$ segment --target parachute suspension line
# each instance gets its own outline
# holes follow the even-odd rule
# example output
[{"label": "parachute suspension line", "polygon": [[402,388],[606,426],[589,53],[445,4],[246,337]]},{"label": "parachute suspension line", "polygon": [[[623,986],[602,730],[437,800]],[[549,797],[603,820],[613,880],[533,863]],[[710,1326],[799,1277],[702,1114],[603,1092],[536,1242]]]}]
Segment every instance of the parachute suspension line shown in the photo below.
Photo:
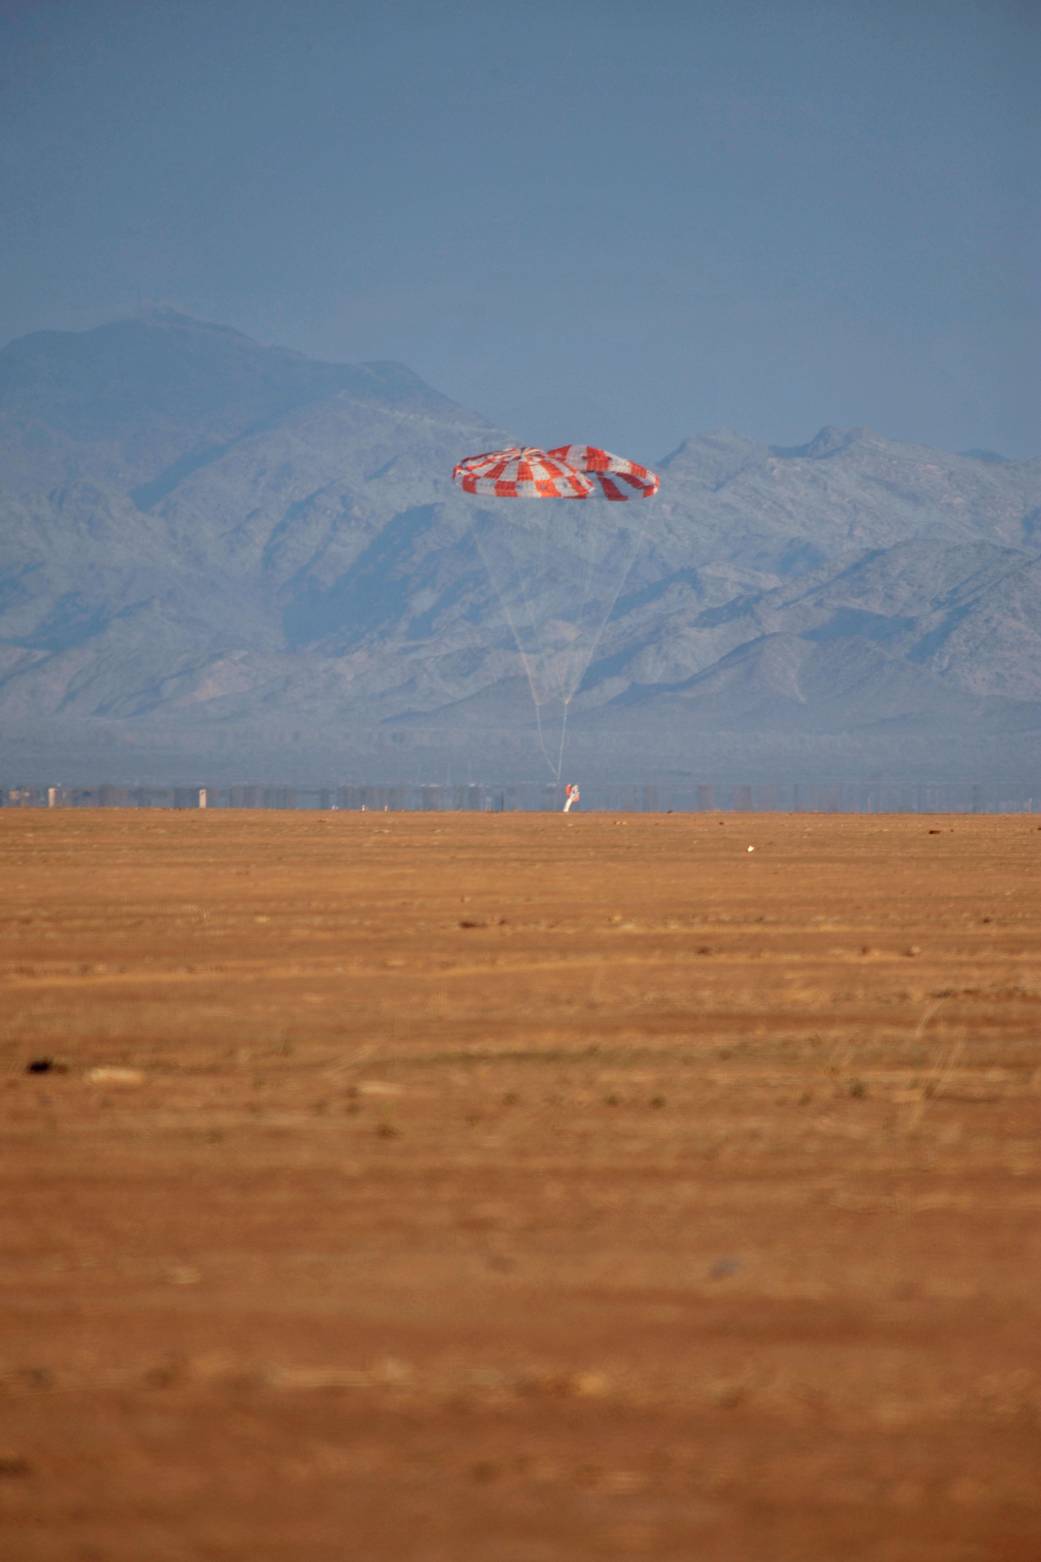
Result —
[{"label": "parachute suspension line", "polygon": [[[573,690],[568,675],[569,652],[559,658],[553,657],[548,668],[556,688],[556,694],[561,703],[562,711],[559,746],[555,764],[547,749],[542,723],[540,702],[535,699],[536,721],[540,747],[555,782],[559,784],[562,773],[568,714],[568,707]],[[528,586],[522,577],[521,591],[529,624],[535,624],[535,610],[530,593],[545,579],[549,570],[556,540],[556,535],[548,520],[541,532],[541,549],[538,559],[538,572]],[[588,573],[583,604],[588,594],[589,577]]]},{"label": "parachute suspension line", "polygon": [[[531,581],[531,590],[545,589],[545,582],[553,576],[553,563],[558,550],[559,531],[561,523],[559,517],[554,523],[549,516],[557,516],[558,512],[551,506],[549,512],[543,508],[541,513],[547,517],[541,533],[541,548],[537,580]],[[567,653],[560,655],[553,654],[546,664],[545,670],[554,685],[556,697],[563,703],[567,696]],[[534,625],[537,621],[536,611],[533,605],[529,607],[529,621]]]},{"label": "parachute suspension line", "polygon": [[560,768],[555,769],[544,739],[541,716],[541,703],[528,653],[525,649],[509,606],[481,540],[479,530],[475,524],[472,532],[486,569],[486,573],[492,582],[521,659],[535,712],[539,746],[554,779],[559,782]]},{"label": "parachute suspension line", "polygon": [[[580,597],[580,620],[585,628],[585,611],[587,603],[592,605],[592,586],[595,563],[595,549],[587,544],[585,578]],[[576,694],[588,667],[592,652],[583,666],[582,661],[581,637],[578,638],[577,649],[578,677],[571,676],[567,702]]]},{"label": "parachute suspension line", "polygon": [[[579,550],[569,550],[584,581],[581,591],[568,599],[565,577],[552,567],[550,542],[560,540],[560,532],[549,525],[528,533],[535,568],[526,571],[518,559],[509,573],[509,585],[530,622],[533,639],[538,626],[537,599],[550,585],[550,602],[564,600],[564,606],[553,610],[563,619],[539,666],[535,645],[525,647],[503,586],[484,547],[476,524],[472,531],[522,661],[535,712],[539,746],[557,783],[562,775],[570,703],[583,682],[630,573],[646,529],[646,518],[622,552],[622,569],[611,572],[617,580],[600,614],[595,599],[604,582],[594,583],[598,567],[595,550],[576,526]],[[532,447],[514,447],[464,458],[453,468],[453,480],[466,494],[493,496],[496,500],[565,498],[585,499],[598,492],[609,501],[653,497],[661,487],[658,475],[640,464],[593,446],[569,445],[545,451]],[[549,756],[542,721],[542,707],[553,686],[563,708],[556,764]],[[585,650],[581,641],[591,620],[596,632]]]},{"label": "parachute suspension line", "polygon": [[565,749],[570,698],[564,700],[559,750],[556,767],[556,780],[559,784],[563,770],[563,765]]},{"label": "parachute suspension line", "polygon": [[[534,567],[529,571],[521,569],[518,574],[518,586],[524,622],[533,635],[538,619],[534,593],[545,581],[550,571],[550,564],[556,538],[548,519],[540,527],[539,520],[535,521],[535,538]],[[563,702],[566,697],[565,680],[557,664],[558,659],[554,658],[543,665],[543,675],[539,681],[544,698],[551,692],[546,686],[550,679],[556,687],[553,692]]]},{"label": "parachute suspension line", "polygon": [[589,646],[579,677],[575,685],[575,692],[579,688],[593,659],[606,626],[610,619],[642,545],[647,526],[647,518],[645,514],[636,537],[636,541],[631,548],[625,569],[621,572],[616,586]]},{"label": "parachute suspension line", "polygon": [[[559,783],[562,766],[562,757],[555,767],[546,746],[541,717],[541,705],[536,701],[535,705],[536,723],[540,747],[554,780]],[[566,706],[565,708],[565,724],[566,722]]]},{"label": "parachute suspension line", "polygon": [[[549,529],[547,524],[540,534],[536,529],[536,537],[539,543],[535,558],[536,566],[531,572],[530,578],[522,568],[519,573],[519,586],[522,608],[526,625],[532,633],[536,622],[536,613],[531,593],[543,577],[548,560],[549,549],[548,544]],[[519,639],[515,632],[515,638]]]}]

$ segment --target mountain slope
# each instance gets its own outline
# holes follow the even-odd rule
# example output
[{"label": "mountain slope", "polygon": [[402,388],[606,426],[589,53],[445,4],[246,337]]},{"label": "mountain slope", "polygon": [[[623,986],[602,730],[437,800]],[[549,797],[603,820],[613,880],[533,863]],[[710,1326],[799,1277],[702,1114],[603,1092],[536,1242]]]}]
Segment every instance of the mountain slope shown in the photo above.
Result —
[{"label": "mountain slope", "polygon": [[[106,751],[114,764],[244,767],[278,777],[290,763],[315,772],[451,765],[481,735],[482,762],[512,771],[545,768],[532,740],[532,704],[514,637],[510,596],[547,616],[562,647],[575,633],[560,583],[583,578],[574,509],[552,507],[560,579],[536,572],[522,546],[507,578],[490,579],[473,531],[476,507],[449,483],[456,458],[510,438],[393,364],[323,364],[166,311],[84,333],[38,333],[0,351],[0,731],[6,770],[24,753],[62,755],[63,769]],[[1008,734],[998,759],[1023,773],[1037,762],[1041,709],[1041,464],[941,453],[858,430],[825,429],[805,446],[781,450],[723,432],[691,439],[663,460],[659,500],[606,508],[604,525],[630,527],[634,567],[603,598],[610,612],[570,714],[576,750],[642,772],[650,762],[643,733],[654,732],[654,763],[688,766],[714,753],[757,766],[797,733],[804,745],[841,736],[851,768],[902,754],[908,730],[943,741],[946,764],[977,765],[987,735]],[[487,525],[531,531],[533,507],[505,505]]]}]

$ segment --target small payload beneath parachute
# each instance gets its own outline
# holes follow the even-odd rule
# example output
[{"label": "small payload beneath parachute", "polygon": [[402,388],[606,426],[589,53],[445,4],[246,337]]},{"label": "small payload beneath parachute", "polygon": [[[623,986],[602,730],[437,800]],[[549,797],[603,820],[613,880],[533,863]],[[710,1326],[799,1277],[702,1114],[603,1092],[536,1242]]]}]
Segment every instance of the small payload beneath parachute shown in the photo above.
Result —
[{"label": "small payload beneath parachute", "polygon": [[616,501],[656,495],[660,485],[659,476],[640,464],[589,445],[567,445],[544,451],[536,447],[514,447],[464,458],[454,467],[453,478],[466,493],[502,498],[586,498],[592,495]]}]

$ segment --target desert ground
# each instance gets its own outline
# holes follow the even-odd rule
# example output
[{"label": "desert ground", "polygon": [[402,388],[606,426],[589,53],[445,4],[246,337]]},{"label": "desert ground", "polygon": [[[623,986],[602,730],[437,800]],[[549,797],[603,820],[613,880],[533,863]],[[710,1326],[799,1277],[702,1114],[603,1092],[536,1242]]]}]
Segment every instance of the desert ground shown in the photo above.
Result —
[{"label": "desert ground", "polygon": [[1041,817],[524,815],[8,810],[0,812],[0,1163],[4,1180],[0,1316],[0,1553],[11,1562],[904,1562],[1035,1562],[1041,1555]]}]

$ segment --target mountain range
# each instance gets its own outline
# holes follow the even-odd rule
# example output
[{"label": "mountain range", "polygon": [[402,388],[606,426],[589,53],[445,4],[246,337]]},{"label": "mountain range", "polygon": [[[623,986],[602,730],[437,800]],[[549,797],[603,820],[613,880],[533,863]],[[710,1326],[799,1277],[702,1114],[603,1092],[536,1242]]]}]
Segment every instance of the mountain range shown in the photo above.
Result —
[{"label": "mountain range", "polygon": [[[737,775],[999,779],[1041,788],[1041,461],[1010,461],[985,450],[952,455],[857,429],[824,428],[802,447],[772,447],[727,431],[695,436],[667,455],[630,451],[662,472],[660,496],[626,505],[477,505],[450,483],[459,456],[525,440],[456,405],[399,363],[324,363],[164,309],[82,333],[38,332],[0,350],[0,778],[125,780],[548,779],[564,706],[546,705],[540,745],[531,693],[548,676],[567,699],[568,754],[583,776]],[[596,430],[560,430],[560,443],[596,437]]]}]

